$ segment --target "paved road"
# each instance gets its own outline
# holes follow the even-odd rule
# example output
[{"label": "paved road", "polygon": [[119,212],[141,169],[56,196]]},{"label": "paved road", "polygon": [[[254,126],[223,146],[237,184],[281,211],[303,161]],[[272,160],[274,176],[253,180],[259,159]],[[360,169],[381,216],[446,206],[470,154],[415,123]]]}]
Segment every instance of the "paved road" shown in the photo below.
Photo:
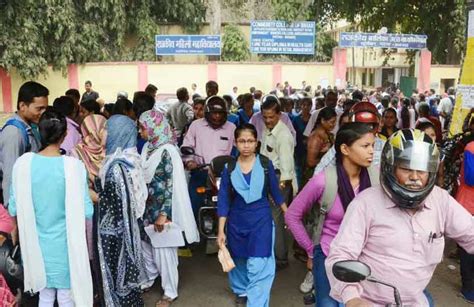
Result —
[{"label": "paved road", "polygon": [[[202,250],[194,251],[193,258],[180,258],[180,275],[179,298],[172,306],[181,307],[214,307],[234,306],[232,294],[228,285],[227,276],[221,272],[216,256],[205,256]],[[443,262],[439,265],[432,281],[428,287],[435,300],[436,306],[449,307],[473,306],[464,302],[461,298],[457,296],[460,286],[459,263],[446,257]],[[304,264],[292,259],[289,267],[277,273],[271,295],[271,307],[279,307],[304,306],[302,296],[298,290],[299,283],[304,279],[305,269]],[[158,279],[152,290],[144,295],[146,306],[153,306],[162,294]],[[456,270],[447,269],[449,264],[456,265]]]}]

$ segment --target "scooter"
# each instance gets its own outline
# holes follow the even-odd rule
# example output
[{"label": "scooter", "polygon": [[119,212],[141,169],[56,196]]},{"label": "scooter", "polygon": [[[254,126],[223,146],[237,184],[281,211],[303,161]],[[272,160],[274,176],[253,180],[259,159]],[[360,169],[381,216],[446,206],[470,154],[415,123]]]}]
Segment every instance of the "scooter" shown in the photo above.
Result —
[{"label": "scooter", "polygon": [[[218,196],[221,180],[220,176],[226,164],[234,160],[235,158],[229,155],[224,155],[213,158],[209,164],[199,164],[198,169],[208,169],[208,176],[206,186],[197,187],[196,192],[199,194],[205,194],[204,201],[204,205],[199,209],[198,218],[198,228],[203,237],[210,239],[216,239],[218,231],[218,221],[217,208]],[[181,153],[188,156],[193,155],[204,160],[201,156],[197,155],[192,147],[181,147]]]},{"label": "scooter", "polygon": [[370,267],[366,264],[362,262],[354,260],[345,260],[334,263],[332,270],[334,275],[338,280],[349,283],[353,283],[360,282],[366,280],[370,282],[381,284],[390,287],[394,290],[394,296],[395,304],[386,304],[386,307],[403,307],[402,303],[398,289],[394,286],[388,283],[379,280],[371,276],[371,271]]}]

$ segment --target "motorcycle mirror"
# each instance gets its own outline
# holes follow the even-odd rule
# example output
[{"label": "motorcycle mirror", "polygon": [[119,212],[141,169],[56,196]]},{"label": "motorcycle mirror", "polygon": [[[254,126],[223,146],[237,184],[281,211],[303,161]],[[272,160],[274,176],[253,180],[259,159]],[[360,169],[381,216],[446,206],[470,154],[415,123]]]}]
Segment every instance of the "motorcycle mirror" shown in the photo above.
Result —
[{"label": "motorcycle mirror", "polygon": [[194,148],[186,146],[182,146],[180,149],[181,153],[184,155],[194,155],[195,153],[195,152]]},{"label": "motorcycle mirror", "polygon": [[332,270],[335,277],[339,280],[345,282],[351,283],[360,282],[368,278],[371,274],[371,270],[369,266],[359,261],[353,260],[344,260],[342,261],[336,262],[333,266]]}]

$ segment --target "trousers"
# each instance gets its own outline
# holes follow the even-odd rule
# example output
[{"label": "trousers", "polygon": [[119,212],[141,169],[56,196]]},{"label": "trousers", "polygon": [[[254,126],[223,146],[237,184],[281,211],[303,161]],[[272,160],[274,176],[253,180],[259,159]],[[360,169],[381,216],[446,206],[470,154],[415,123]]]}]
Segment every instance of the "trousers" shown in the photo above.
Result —
[{"label": "trousers", "polygon": [[159,276],[161,276],[161,285],[164,291],[164,295],[174,300],[178,295],[178,283],[179,279],[178,268],[178,247],[152,248],[151,244],[142,240],[142,246],[143,258],[147,275],[149,281],[155,280]]},{"label": "trousers", "polygon": [[[276,265],[274,251],[270,257],[260,257],[238,258],[233,259],[236,266],[233,270],[229,272],[229,279],[232,290],[237,296],[247,296],[247,307],[269,307],[270,294],[275,274]],[[275,242],[275,232],[273,231],[273,243]]]},{"label": "trousers", "polygon": [[45,288],[39,292],[39,302],[38,307],[53,307],[57,296],[58,303],[59,307],[74,307],[75,305],[71,293],[70,289],[61,289],[49,288]]}]

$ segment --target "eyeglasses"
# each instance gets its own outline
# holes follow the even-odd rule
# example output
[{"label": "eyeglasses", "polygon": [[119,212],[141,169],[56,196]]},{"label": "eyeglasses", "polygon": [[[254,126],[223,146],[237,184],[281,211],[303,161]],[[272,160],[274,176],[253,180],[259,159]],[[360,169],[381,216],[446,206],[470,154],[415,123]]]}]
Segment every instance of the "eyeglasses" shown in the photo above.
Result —
[{"label": "eyeglasses", "polygon": [[254,139],[250,139],[246,140],[242,139],[238,139],[236,142],[240,145],[244,145],[247,144],[252,145],[256,143],[256,140]]}]

